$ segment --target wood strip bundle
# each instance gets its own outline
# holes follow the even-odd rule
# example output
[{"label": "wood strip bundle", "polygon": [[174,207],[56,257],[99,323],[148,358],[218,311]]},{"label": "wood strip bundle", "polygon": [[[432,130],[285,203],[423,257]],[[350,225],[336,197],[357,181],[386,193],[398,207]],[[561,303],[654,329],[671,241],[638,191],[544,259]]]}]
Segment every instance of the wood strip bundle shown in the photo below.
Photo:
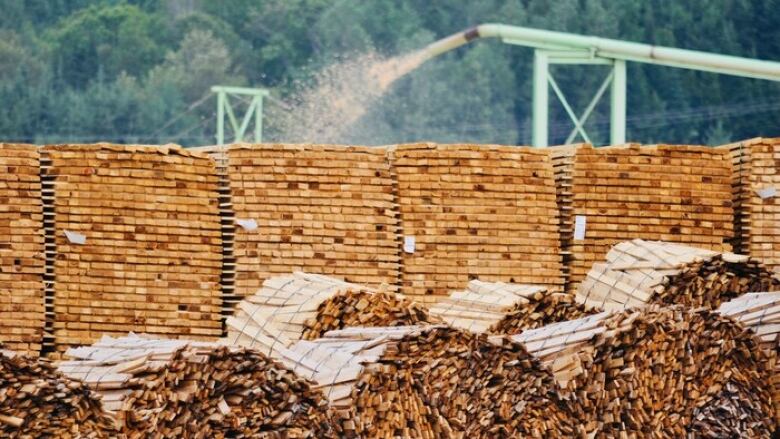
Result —
[{"label": "wood strip bundle", "polygon": [[468,281],[477,278],[487,281],[539,284],[553,290],[560,290],[562,284],[557,209],[552,166],[548,152],[530,148],[477,145],[410,144],[396,146],[391,151],[391,160],[398,179],[398,195],[404,239],[402,292],[417,301],[436,302],[451,291],[465,288]]},{"label": "wood strip bundle", "polygon": [[39,172],[39,152],[35,146],[0,143],[0,340],[10,349],[23,353],[36,355],[40,352],[44,334],[44,297],[43,286],[44,264],[44,246],[41,195],[41,184]]},{"label": "wood strip bundle", "polygon": [[485,282],[478,280],[471,280],[465,291],[457,291],[430,307],[431,315],[439,317],[451,326],[479,333],[487,332],[499,334],[512,334],[551,323],[578,318],[595,312],[587,307],[577,303],[572,295],[561,293],[549,293],[546,288],[540,286],[497,282]]},{"label": "wood strip bundle", "polygon": [[578,302],[608,310],[620,309],[652,303],[683,304],[692,307],[704,306],[714,310],[723,302],[748,292],[780,290],[780,276],[770,271],[757,259],[731,253],[720,253],[708,250],[663,242],[636,239],[617,244],[607,255],[607,263],[594,264],[576,295]]},{"label": "wood strip bundle", "polygon": [[81,383],[69,380],[61,374],[47,361],[6,350],[0,349],[0,436],[7,438],[107,438],[111,427],[110,420],[103,411],[97,396]]},{"label": "wood strip bundle", "polygon": [[777,163],[780,158],[780,138],[756,138],[720,147],[731,152],[732,162],[732,182],[734,206],[734,226],[735,234],[734,245],[735,251],[761,259],[769,267],[774,270],[780,269],[780,233],[776,226],[780,218],[780,205],[777,201],[777,191],[780,187],[780,174]]},{"label": "wood strip bundle", "polygon": [[[586,275],[592,264],[602,260],[611,247],[621,241],[637,238],[681,243],[721,251],[729,251],[733,233],[732,224],[731,169],[727,151],[706,147],[663,145],[646,146],[632,145],[597,148],[588,145],[569,146],[552,148],[551,153],[556,166],[560,207],[565,222],[562,226],[562,250],[570,262],[566,291],[574,292]],[[575,233],[578,220],[580,224],[580,234]]]},{"label": "wood strip bundle", "polygon": [[332,437],[326,401],[321,392],[312,389],[310,383],[256,351],[221,346],[216,343],[155,339],[132,335],[120,338],[105,337],[91,346],[71,349],[66,353],[75,360],[62,362],[58,368],[65,375],[82,381],[102,396],[103,405],[114,420],[119,437],[236,438],[309,438]]},{"label": "wood strip bundle", "polygon": [[396,289],[399,267],[398,220],[389,165],[383,148],[349,147],[326,145],[234,145],[228,148],[229,171],[233,205],[237,220],[255,221],[256,227],[238,227],[236,231],[235,256],[237,260],[236,293],[241,297],[254,293],[270,277],[300,271],[337,276],[353,282],[376,287],[384,283],[392,290]]},{"label": "wood strip bundle", "polygon": [[606,312],[567,322],[556,323],[511,337],[552,370],[560,386],[576,395],[579,416],[588,433],[598,437],[736,437],[769,438],[775,427],[770,388],[772,370],[756,339],[741,325],[712,311],[701,308],[690,310],[681,305],[666,307],[652,305],[610,314]]},{"label": "wood strip bundle", "polygon": [[105,333],[114,334],[134,331],[200,338],[221,336],[220,308],[221,304],[219,281],[221,266],[220,222],[217,205],[217,184],[213,161],[205,156],[189,152],[177,146],[121,146],[97,144],[49,146],[44,149],[51,162],[42,172],[54,180],[54,200],[45,200],[54,204],[56,245],[54,310],[56,315],[54,329],[58,352],[63,352],[68,346],[91,343]]},{"label": "wood strip bundle", "polygon": [[262,288],[254,295],[246,297],[239,305],[234,316],[227,319],[228,343],[257,348],[272,356],[275,348],[279,346],[288,347],[296,340],[317,338],[327,331],[352,326],[401,326],[440,321],[430,317],[424,307],[395,294],[374,290],[370,288],[321,275],[297,272],[287,276],[274,277],[266,280]]},{"label": "wood strip bundle", "polygon": [[418,438],[459,437],[477,438],[512,437],[572,437],[576,435],[578,421],[573,417],[569,401],[560,397],[550,373],[544,369],[517,344],[507,341],[499,345],[489,343],[485,337],[452,328],[430,326],[426,327],[351,328],[327,333],[323,339],[298,342],[293,349],[304,356],[300,362],[290,365],[296,372],[317,382],[330,401],[339,437],[413,437]]}]

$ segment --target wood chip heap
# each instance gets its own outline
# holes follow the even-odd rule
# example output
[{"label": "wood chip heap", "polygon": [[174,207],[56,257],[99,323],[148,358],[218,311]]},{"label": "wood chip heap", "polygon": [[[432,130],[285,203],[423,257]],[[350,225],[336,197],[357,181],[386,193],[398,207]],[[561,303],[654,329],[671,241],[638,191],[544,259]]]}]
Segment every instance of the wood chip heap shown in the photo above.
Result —
[{"label": "wood chip heap", "polygon": [[578,302],[607,310],[613,310],[645,305],[649,303],[684,304],[690,307],[706,307],[715,310],[722,302],[749,292],[780,290],[780,277],[766,268],[757,259],[731,253],[723,253],[664,242],[636,240],[619,243],[607,254],[607,263],[594,264],[585,281],[581,284],[576,296]]},{"label": "wood chip heap", "polygon": [[567,322],[556,323],[511,337],[551,369],[561,387],[577,395],[576,402],[582,407],[578,415],[586,430],[597,437],[736,437],[769,438],[775,427],[770,386],[773,371],[753,335],[741,325],[712,311],[702,309],[690,310],[681,305],[666,307],[652,306],[610,314],[606,312]]},{"label": "wood chip heap", "polygon": [[0,349],[0,436],[7,438],[106,438],[111,426],[110,421],[101,408],[99,398],[81,383],[69,380],[61,374],[47,361],[6,350]]},{"label": "wood chip heap", "polygon": [[485,282],[478,280],[472,280],[465,291],[457,291],[430,307],[431,316],[439,317],[451,326],[479,333],[487,332],[501,334],[514,334],[526,329],[536,328],[550,323],[578,318],[596,312],[575,302],[573,295],[561,293],[549,293],[546,288],[540,286],[497,282]]},{"label": "wood chip heap", "polygon": [[0,143],[0,340],[10,349],[23,353],[36,355],[40,352],[44,331],[44,294],[43,290],[44,254],[43,224],[39,167],[39,153],[36,147],[27,145],[5,144]]},{"label": "wood chip heap", "polygon": [[314,341],[300,341],[293,348],[302,358],[292,366],[296,372],[319,383],[334,412],[334,421],[339,437],[355,438],[393,437],[416,438],[461,437],[475,438],[520,437],[575,437],[579,422],[573,417],[568,400],[561,399],[551,375],[519,345],[505,340],[501,346],[488,342],[486,337],[451,328],[429,327],[351,328],[327,333],[325,337]]},{"label": "wood chip heap", "polygon": [[778,189],[780,189],[780,175],[777,164],[780,159],[780,138],[756,138],[720,147],[731,152],[732,162],[732,183],[735,214],[734,219],[734,227],[735,233],[734,250],[760,259],[773,270],[780,268],[780,233],[777,229],[777,225],[780,220],[780,203],[776,202]]},{"label": "wood chip heap", "polygon": [[54,205],[56,246],[54,311],[56,315],[54,330],[58,351],[62,352],[72,345],[90,344],[104,334],[121,334],[134,331],[198,338],[221,336],[220,305],[221,240],[217,200],[217,185],[213,160],[172,145],[150,147],[97,144],[49,146],[43,150],[49,164],[43,168],[44,175],[54,179],[54,198],[44,198],[44,203]]},{"label": "wood chip heap", "polygon": [[390,153],[398,181],[398,195],[404,239],[402,291],[415,301],[432,302],[440,300],[452,291],[465,288],[470,279],[543,285],[552,290],[560,290],[562,286],[557,210],[552,166],[548,152],[532,148],[473,145],[412,144],[396,146]]},{"label": "wood chip heap", "polygon": [[551,152],[555,165],[562,222],[562,250],[569,261],[567,291],[574,293],[593,263],[601,261],[612,246],[621,241],[637,238],[674,242],[721,251],[730,251],[729,242],[733,235],[732,224],[731,169],[728,151],[707,147],[659,145],[653,146],[631,145],[595,148],[589,145],[564,146],[552,148]]},{"label": "wood chip heap", "polygon": [[399,273],[398,220],[390,168],[383,148],[333,146],[329,145],[233,145],[228,149],[229,175],[231,183],[232,202],[239,225],[236,230],[235,255],[237,260],[236,293],[241,297],[252,294],[270,277],[299,271],[338,276],[348,281],[376,287],[384,283],[392,290],[396,289]]},{"label": "wood chip heap", "polygon": [[274,355],[274,349],[280,346],[288,347],[296,340],[317,338],[328,331],[353,326],[398,326],[441,321],[431,318],[424,307],[393,293],[380,292],[363,286],[320,275],[298,272],[287,276],[274,277],[265,281],[263,287],[254,295],[248,296],[239,305],[234,316],[227,319],[228,336],[227,343],[256,348],[269,355]]},{"label": "wood chip heap", "polygon": [[115,427],[121,437],[212,438],[309,438],[332,437],[330,419],[327,413],[327,403],[321,392],[312,389],[310,383],[256,351],[222,346],[215,343],[152,339],[132,335],[117,339],[106,337],[89,347],[73,348],[66,353],[75,361],[63,361],[58,369],[68,376],[83,381],[102,396],[104,407],[115,421]]}]

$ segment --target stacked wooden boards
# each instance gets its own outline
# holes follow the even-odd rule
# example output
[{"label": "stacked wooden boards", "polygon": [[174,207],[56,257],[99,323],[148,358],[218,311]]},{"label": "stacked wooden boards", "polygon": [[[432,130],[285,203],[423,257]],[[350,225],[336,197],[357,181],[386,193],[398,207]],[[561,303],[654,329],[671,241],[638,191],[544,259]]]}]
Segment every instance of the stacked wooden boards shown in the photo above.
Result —
[{"label": "stacked wooden boards", "polygon": [[735,251],[761,259],[772,270],[780,268],[780,230],[777,226],[780,215],[780,204],[776,201],[778,196],[777,191],[780,187],[780,172],[777,165],[780,160],[780,138],[756,138],[720,147],[732,153],[732,183],[735,214],[734,219],[735,238],[734,243]]},{"label": "stacked wooden boards", "polygon": [[500,344],[492,344],[483,336],[451,328],[430,326],[424,327],[351,328],[327,333],[323,339],[298,342],[293,348],[303,359],[290,365],[298,374],[316,381],[329,400],[334,414],[334,425],[340,437],[397,437],[412,438],[464,437],[473,438],[518,437],[575,437],[578,422],[573,416],[569,402],[558,395],[552,376],[524,351],[520,345],[505,340]]},{"label": "stacked wooden boards", "polygon": [[245,224],[236,228],[235,246],[236,268],[236,294],[241,297],[254,293],[267,278],[298,271],[338,276],[348,281],[376,287],[384,283],[391,291],[396,288],[399,270],[398,221],[390,167],[386,160],[385,150],[381,148],[329,146],[325,145],[263,145],[233,145],[227,150],[232,202],[237,222]]},{"label": "stacked wooden boards", "polygon": [[66,354],[75,360],[61,362],[58,370],[70,377],[81,381],[101,395],[103,406],[114,421],[117,436],[131,438],[143,437],[178,438],[275,438],[279,437],[302,438],[332,437],[326,401],[321,392],[313,390],[310,383],[256,351],[225,347],[213,343],[155,339],[146,337],[130,336],[117,339],[106,337],[91,346],[71,349]]},{"label": "stacked wooden boards", "polygon": [[594,264],[576,294],[577,302],[607,310],[613,310],[645,305],[649,303],[682,304],[691,307],[706,307],[715,310],[722,302],[749,292],[780,290],[780,276],[764,267],[761,262],[751,257],[729,253],[720,253],[709,250],[664,242],[635,239],[617,244],[609,252],[606,257],[607,262]]},{"label": "stacked wooden boards", "polygon": [[600,148],[594,148],[589,145],[554,147],[551,152],[555,164],[558,193],[563,220],[561,249],[569,260],[567,291],[574,292],[594,262],[601,261],[612,245],[624,240],[636,238],[667,241],[693,245],[719,251],[728,251],[733,233],[732,225],[731,168],[728,152],[717,148],[667,145],[648,146],[630,145]]},{"label": "stacked wooden boards", "polygon": [[596,312],[576,302],[573,295],[562,293],[550,293],[542,286],[471,280],[466,290],[454,292],[430,307],[431,315],[440,318],[451,326],[479,333],[485,332],[507,334],[512,334],[559,321],[575,319]]},{"label": "stacked wooden boards", "polygon": [[62,352],[72,345],[89,344],[104,334],[123,334],[134,331],[198,338],[221,336],[219,280],[221,263],[220,221],[217,206],[217,184],[213,161],[205,156],[188,152],[177,146],[144,147],[98,144],[49,146],[43,149],[48,163],[41,171],[53,181],[54,193],[44,198],[44,202],[54,207],[53,229],[46,232],[56,238],[56,261],[54,265],[54,334],[58,352]]},{"label": "stacked wooden boards", "polygon": [[276,348],[289,346],[297,340],[317,338],[327,331],[352,326],[403,326],[439,321],[431,318],[425,308],[396,294],[379,291],[360,285],[350,283],[334,278],[316,274],[296,272],[291,275],[268,278],[260,290],[244,299],[238,306],[235,315],[227,319],[228,336],[225,342],[259,349],[272,356]]},{"label": "stacked wooden boards", "polygon": [[44,265],[44,245],[41,194],[41,182],[39,172],[39,151],[31,145],[0,144],[0,341],[10,349],[20,352],[37,355],[41,348],[44,331],[44,296],[43,287]]},{"label": "stacked wooden boards", "polygon": [[712,311],[700,308],[692,310],[680,305],[665,307],[653,306],[614,313],[605,312],[576,320],[552,324],[511,337],[551,369],[561,387],[577,395],[578,415],[587,432],[598,437],[744,437],[769,438],[775,427],[770,387],[773,370],[752,334],[741,325]]},{"label": "stacked wooden boards", "polygon": [[548,152],[530,148],[481,145],[456,145],[410,144],[391,148],[390,159],[398,179],[398,196],[404,240],[403,253],[402,292],[417,301],[437,301],[452,291],[465,288],[468,281],[476,278],[491,281],[538,284],[553,290],[560,289],[562,284],[557,211],[552,164]]}]

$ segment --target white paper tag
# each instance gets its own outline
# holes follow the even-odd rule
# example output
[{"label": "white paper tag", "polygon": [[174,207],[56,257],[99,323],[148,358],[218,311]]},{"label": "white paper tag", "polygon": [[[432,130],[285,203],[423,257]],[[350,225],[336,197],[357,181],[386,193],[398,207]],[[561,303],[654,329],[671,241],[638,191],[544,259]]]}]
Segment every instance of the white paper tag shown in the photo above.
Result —
[{"label": "white paper tag", "polygon": [[770,186],[759,190],[756,190],[756,192],[760,198],[764,199],[776,196],[777,191],[775,187],[774,186]]},{"label": "white paper tag", "polygon": [[237,219],[235,222],[245,230],[250,231],[256,230],[258,227],[257,222],[253,219]]},{"label": "white paper tag", "polygon": [[69,242],[73,244],[77,244],[84,245],[86,242],[86,236],[82,234],[65,230],[64,232]]},{"label": "white paper tag", "polygon": [[586,216],[582,215],[578,215],[575,217],[574,240],[585,240],[586,222]]},{"label": "white paper tag", "polygon": [[415,252],[415,248],[416,242],[415,236],[404,236],[404,243],[403,248],[406,253],[413,253]]}]

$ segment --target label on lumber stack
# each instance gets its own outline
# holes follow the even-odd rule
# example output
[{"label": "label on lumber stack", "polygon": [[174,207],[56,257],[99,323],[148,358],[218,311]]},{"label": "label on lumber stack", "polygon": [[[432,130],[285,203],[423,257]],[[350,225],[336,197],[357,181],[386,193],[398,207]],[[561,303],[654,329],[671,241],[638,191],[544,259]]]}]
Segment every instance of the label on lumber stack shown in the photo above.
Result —
[{"label": "label on lumber stack", "polygon": [[394,290],[398,280],[400,251],[397,212],[393,194],[393,181],[383,148],[306,145],[234,145],[228,148],[229,174],[233,207],[237,218],[250,218],[256,221],[257,229],[237,228],[235,241],[236,272],[236,294],[240,297],[255,293],[269,277],[300,271],[337,276],[349,281],[375,287],[384,283]]},{"label": "label on lumber stack", "polygon": [[[595,148],[589,145],[568,146],[551,148],[556,170],[560,208],[562,213],[562,250],[569,261],[567,291],[574,293],[593,263],[603,260],[611,246],[621,241],[636,238],[682,243],[719,251],[728,251],[733,233],[732,224],[731,171],[727,151],[706,147],[661,145],[643,146],[633,145]],[[572,218],[587,218],[587,231],[578,236]]]},{"label": "label on lumber stack", "polygon": [[44,264],[44,246],[39,153],[36,147],[28,145],[0,144],[0,340],[7,348],[27,354],[36,355],[40,352],[44,329],[44,299],[43,286]]},{"label": "label on lumber stack", "polygon": [[454,290],[463,289],[471,279],[536,284],[559,291],[562,283],[557,211],[552,164],[546,151],[522,147],[462,145],[409,144],[396,146],[390,155],[398,180],[398,193],[403,235],[415,237],[414,252],[403,252],[402,292],[419,301],[436,301]]},{"label": "label on lumber stack", "polygon": [[775,194],[780,186],[780,172],[777,167],[780,160],[780,138],[757,138],[723,146],[719,148],[730,152],[732,159],[733,179],[732,183],[735,214],[734,219],[735,238],[734,245],[736,251],[761,259],[767,266],[774,270],[780,268],[780,212],[780,202]]},{"label": "label on lumber stack", "polygon": [[[134,331],[200,338],[218,337],[221,333],[220,310],[221,302],[219,285],[221,265],[220,221],[217,206],[217,183],[213,161],[205,156],[194,154],[175,146],[148,147],[142,146],[68,145],[45,147],[52,166],[46,172],[54,178],[57,258],[55,264],[54,333],[58,351],[63,352],[68,346],[92,343],[102,335]],[[83,241],[70,242],[65,231],[84,236]]]}]

